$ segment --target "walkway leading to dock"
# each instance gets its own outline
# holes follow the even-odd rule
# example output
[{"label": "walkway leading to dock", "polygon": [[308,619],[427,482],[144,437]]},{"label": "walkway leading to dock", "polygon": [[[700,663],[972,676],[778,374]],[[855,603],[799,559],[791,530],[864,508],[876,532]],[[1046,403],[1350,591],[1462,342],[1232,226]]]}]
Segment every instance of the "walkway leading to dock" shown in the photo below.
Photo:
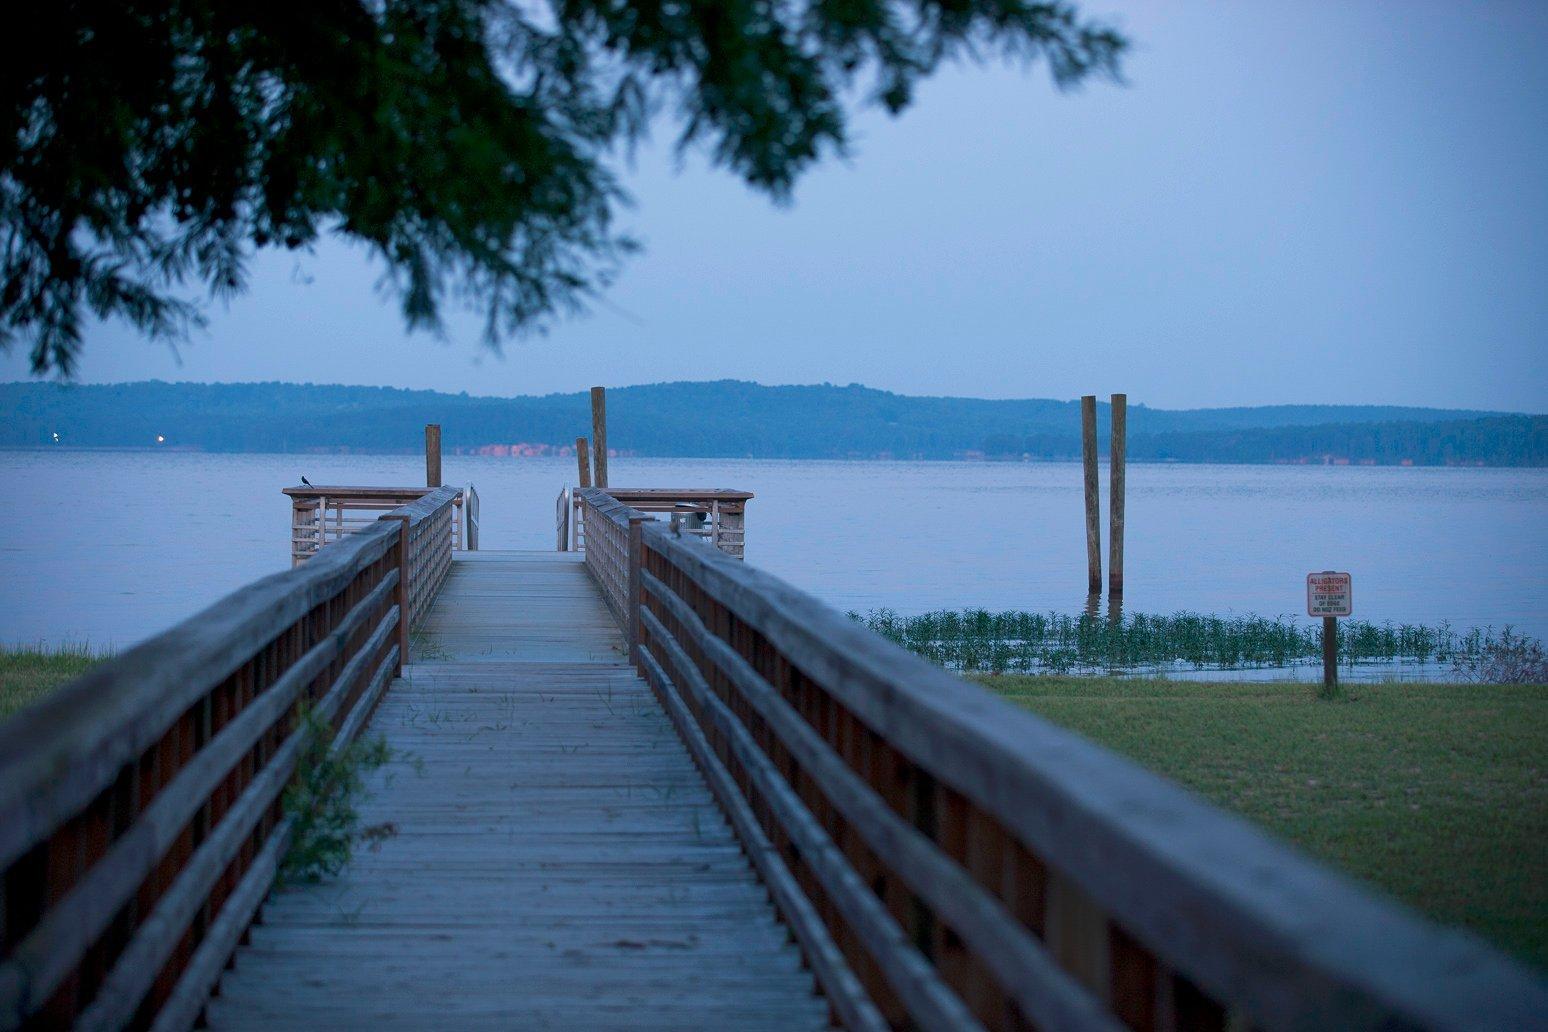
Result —
[{"label": "walkway leading to dock", "polygon": [[329,883],[276,889],[208,1009],[214,1029],[334,1028],[811,1029],[827,1027],[828,1010],[706,786],[649,689],[625,662],[624,643],[576,553],[484,552],[460,554],[413,645],[412,662],[386,692],[370,728],[387,739],[397,758],[374,775],[361,822],[391,831],[377,846],[362,846],[347,870]]}]

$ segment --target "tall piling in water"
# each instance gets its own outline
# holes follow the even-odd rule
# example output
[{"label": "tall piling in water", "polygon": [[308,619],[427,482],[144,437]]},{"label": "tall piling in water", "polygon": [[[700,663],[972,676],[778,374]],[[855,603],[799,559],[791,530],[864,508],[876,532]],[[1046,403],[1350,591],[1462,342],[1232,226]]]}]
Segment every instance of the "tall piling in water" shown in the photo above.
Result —
[{"label": "tall piling in water", "polygon": [[437,424],[427,424],[425,430],[426,487],[437,488],[442,486],[441,426]]},{"label": "tall piling in water", "polygon": [[592,458],[594,473],[594,487],[606,488],[608,484],[607,466],[608,452],[606,429],[605,392],[602,386],[591,387],[591,402],[593,427],[592,442]]},{"label": "tall piling in water", "polygon": [[1088,593],[1095,595],[1102,591],[1100,531],[1099,526],[1099,492],[1096,426],[1096,399],[1093,394],[1081,398],[1082,434],[1082,446],[1084,473],[1085,514],[1088,566]]},{"label": "tall piling in water", "polygon": [[578,487],[587,488],[592,486],[588,441],[586,437],[577,437],[575,443],[576,454],[578,465]]},{"label": "tall piling in water", "polygon": [[1122,596],[1124,589],[1123,579],[1126,457],[1126,394],[1111,394],[1110,479],[1109,596]]}]

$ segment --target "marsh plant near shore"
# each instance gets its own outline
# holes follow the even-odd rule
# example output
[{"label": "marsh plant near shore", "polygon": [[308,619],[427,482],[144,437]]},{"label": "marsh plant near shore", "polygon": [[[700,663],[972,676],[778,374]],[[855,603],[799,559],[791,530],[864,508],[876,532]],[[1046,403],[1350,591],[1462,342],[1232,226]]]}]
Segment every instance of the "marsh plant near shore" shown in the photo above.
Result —
[{"label": "marsh plant near shore", "polygon": [[1495,639],[1491,638],[1479,647],[1459,653],[1452,661],[1452,672],[1458,680],[1497,684],[1548,684],[1548,656],[1541,641],[1515,633],[1508,627]]},{"label": "marsh plant near shore", "polygon": [[281,879],[287,883],[314,882],[337,874],[348,864],[357,841],[376,839],[390,832],[385,828],[360,828],[357,806],[365,790],[365,775],[389,762],[393,754],[382,736],[365,737],[335,748],[333,725],[308,708],[299,718],[306,740],[294,779],[284,794],[284,810],[293,822],[290,844],[281,869]]},{"label": "marsh plant near shore", "polygon": [[[1130,614],[1120,618],[1016,611],[943,610],[908,616],[882,609],[848,615],[885,637],[944,667],[961,671],[1033,673],[1150,670],[1181,665],[1197,670],[1240,670],[1290,667],[1321,662],[1321,626],[1299,624],[1287,617],[1221,617],[1182,612],[1170,615]],[[1460,634],[1445,624],[1431,626],[1340,620],[1338,649],[1340,664],[1402,663],[1476,666],[1507,643],[1533,642],[1509,630],[1476,629]]]}]

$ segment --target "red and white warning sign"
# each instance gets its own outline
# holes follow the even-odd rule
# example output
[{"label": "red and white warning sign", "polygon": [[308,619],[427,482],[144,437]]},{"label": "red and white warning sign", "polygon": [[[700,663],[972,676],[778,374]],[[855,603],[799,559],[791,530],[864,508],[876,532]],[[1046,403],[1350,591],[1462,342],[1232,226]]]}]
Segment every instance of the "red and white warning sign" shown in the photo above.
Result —
[{"label": "red and white warning sign", "polygon": [[1313,617],[1349,617],[1352,612],[1352,580],[1349,572],[1323,571],[1308,574],[1306,579],[1307,589],[1307,614]]}]

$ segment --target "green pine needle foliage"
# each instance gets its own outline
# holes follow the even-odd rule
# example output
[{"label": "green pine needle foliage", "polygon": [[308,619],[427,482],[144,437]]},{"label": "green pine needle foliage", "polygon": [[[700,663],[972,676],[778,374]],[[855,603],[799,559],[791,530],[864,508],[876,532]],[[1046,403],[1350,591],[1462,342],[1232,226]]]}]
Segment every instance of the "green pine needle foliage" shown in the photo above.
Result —
[{"label": "green pine needle foliage", "polygon": [[1058,88],[1119,76],[1125,37],[1066,2],[1034,0],[749,0],[671,4],[586,0],[533,4],[504,0],[350,0],[313,4],[235,4],[205,0],[120,0],[105,4],[11,4],[0,51],[0,347],[25,346],[35,373],[71,373],[84,333],[94,320],[120,319],[150,338],[177,339],[202,321],[207,304],[245,290],[251,257],[260,247],[306,252],[331,235],[368,252],[410,327],[438,332],[447,306],[467,307],[482,317],[490,345],[577,308],[608,284],[635,244],[615,223],[627,200],[618,175],[658,114],[675,122],[679,148],[695,147],[753,188],[781,201],[810,165],[846,151],[854,98],[896,114],[911,103],[917,83],[948,61],[993,57],[1045,66]]}]

